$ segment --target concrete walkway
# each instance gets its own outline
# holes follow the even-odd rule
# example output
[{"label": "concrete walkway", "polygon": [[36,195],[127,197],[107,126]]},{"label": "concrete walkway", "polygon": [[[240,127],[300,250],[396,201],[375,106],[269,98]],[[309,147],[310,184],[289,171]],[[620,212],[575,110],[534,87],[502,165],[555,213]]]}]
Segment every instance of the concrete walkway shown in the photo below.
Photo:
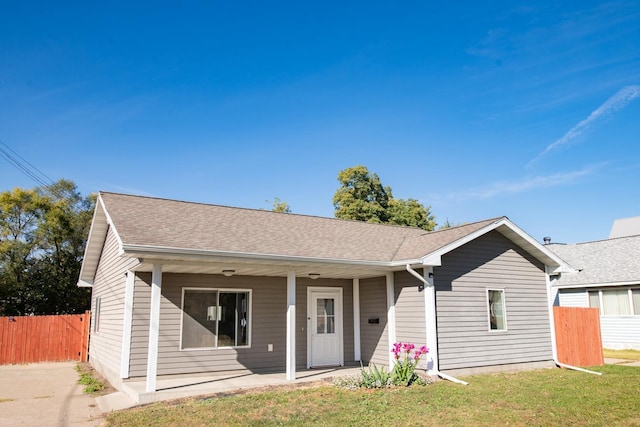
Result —
[{"label": "concrete walkway", "polygon": [[249,372],[243,372],[220,374],[207,374],[184,376],[162,376],[157,378],[157,392],[146,392],[146,382],[142,380],[127,381],[123,387],[124,393],[120,392],[98,397],[96,401],[102,411],[107,413],[116,410],[120,410],[137,405],[189,397],[236,393],[246,390],[268,387],[299,387],[319,381],[329,381],[333,378],[343,376],[360,375],[360,368],[351,367],[347,368],[316,369],[297,372],[295,381],[288,381],[284,373],[264,374],[256,374]]},{"label": "concrete walkway", "polygon": [[609,358],[604,358],[605,364],[612,364],[628,366],[640,367],[640,361],[634,360],[623,359]]},{"label": "concrete walkway", "polygon": [[10,365],[0,366],[0,426],[53,427],[63,427],[67,426],[84,427],[98,426],[104,421],[93,397],[82,392],[84,386],[77,384],[80,375],[75,371],[76,362],[61,362],[59,363],[45,363],[22,365]]}]

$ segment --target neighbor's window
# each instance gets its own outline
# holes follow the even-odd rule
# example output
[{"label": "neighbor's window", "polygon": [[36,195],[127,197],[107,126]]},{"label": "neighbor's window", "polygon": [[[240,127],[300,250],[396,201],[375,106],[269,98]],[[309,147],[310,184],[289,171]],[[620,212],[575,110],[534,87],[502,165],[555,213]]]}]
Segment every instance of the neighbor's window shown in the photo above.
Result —
[{"label": "neighbor's window", "polygon": [[588,291],[588,295],[589,307],[594,308],[600,308],[600,298],[599,291],[595,290],[597,291]]},{"label": "neighbor's window", "polygon": [[182,336],[181,349],[192,349],[230,347],[240,347],[249,345],[248,333],[249,329],[249,291],[222,290],[212,289],[183,289]]},{"label": "neighbor's window", "polygon": [[640,315],[640,289],[632,289],[632,297],[634,309],[634,314],[636,315]]},{"label": "neighbor's window", "polygon": [[489,319],[490,330],[506,330],[506,314],[504,296],[504,290],[492,290],[487,290]]},{"label": "neighbor's window", "polygon": [[632,315],[631,311],[629,293],[629,289],[615,289],[611,290],[602,290],[602,315]]}]

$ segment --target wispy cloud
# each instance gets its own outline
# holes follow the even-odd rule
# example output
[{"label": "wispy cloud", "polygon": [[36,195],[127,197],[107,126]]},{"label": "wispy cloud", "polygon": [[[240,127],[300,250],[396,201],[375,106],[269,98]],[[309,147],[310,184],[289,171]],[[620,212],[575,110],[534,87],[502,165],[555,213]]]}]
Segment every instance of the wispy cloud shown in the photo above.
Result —
[{"label": "wispy cloud", "polygon": [[484,187],[471,189],[467,191],[452,193],[445,197],[450,200],[463,201],[477,199],[488,199],[493,197],[526,192],[534,189],[554,187],[572,184],[576,181],[592,174],[603,167],[607,163],[594,164],[577,171],[563,172],[545,176],[537,176],[523,179],[519,181],[503,182],[497,182]]},{"label": "wispy cloud", "polygon": [[573,127],[560,138],[548,146],[539,154],[526,165],[528,167],[550,152],[555,150],[563,146],[571,144],[580,136],[588,130],[597,120],[608,116],[622,109],[636,98],[640,97],[640,86],[636,85],[627,86],[620,90],[601,105],[586,118]]}]

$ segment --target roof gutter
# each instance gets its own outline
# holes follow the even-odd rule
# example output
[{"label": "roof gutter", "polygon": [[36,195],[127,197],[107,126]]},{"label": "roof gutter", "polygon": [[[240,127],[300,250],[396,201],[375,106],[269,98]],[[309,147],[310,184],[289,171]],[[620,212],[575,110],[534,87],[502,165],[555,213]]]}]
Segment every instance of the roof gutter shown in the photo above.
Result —
[{"label": "roof gutter", "polygon": [[[430,335],[437,334],[436,321],[435,288],[432,281],[431,282],[427,280],[415,271],[410,264],[406,264],[406,270],[424,284],[425,294],[425,313],[427,324],[427,339],[429,342],[429,350],[433,364],[432,366],[431,373],[439,377],[452,382],[464,385],[468,385],[468,383],[464,381],[443,373],[438,370],[438,355],[437,338],[435,335],[430,341],[428,337]],[[427,307],[426,301],[431,301],[431,306]]]},{"label": "roof gutter", "polygon": [[561,363],[558,359],[557,345],[555,329],[555,319],[553,311],[553,303],[551,287],[550,275],[547,268],[545,266],[546,272],[547,295],[548,299],[548,311],[550,327],[551,338],[552,344],[552,355],[554,363],[559,367],[583,372],[596,375],[602,375],[602,373],[600,372],[593,371],[578,367]]},{"label": "roof gutter", "polygon": [[268,254],[240,252],[193,250],[181,248],[163,247],[141,245],[123,244],[122,249],[125,254],[141,258],[151,255],[166,255],[189,256],[201,258],[208,258],[215,257],[224,258],[257,259],[265,261],[294,262],[309,262],[333,264],[355,265],[386,268],[395,266],[391,262],[378,261],[356,260],[328,258],[321,258],[298,256],[288,256]]}]

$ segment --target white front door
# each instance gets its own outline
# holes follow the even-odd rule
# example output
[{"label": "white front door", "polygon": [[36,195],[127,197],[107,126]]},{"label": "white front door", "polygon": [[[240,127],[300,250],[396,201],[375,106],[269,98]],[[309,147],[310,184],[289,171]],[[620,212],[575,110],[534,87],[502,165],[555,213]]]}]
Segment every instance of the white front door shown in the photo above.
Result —
[{"label": "white front door", "polygon": [[307,312],[308,322],[308,367],[333,366],[343,366],[342,317],[342,288],[330,288],[308,287],[308,307]]}]

